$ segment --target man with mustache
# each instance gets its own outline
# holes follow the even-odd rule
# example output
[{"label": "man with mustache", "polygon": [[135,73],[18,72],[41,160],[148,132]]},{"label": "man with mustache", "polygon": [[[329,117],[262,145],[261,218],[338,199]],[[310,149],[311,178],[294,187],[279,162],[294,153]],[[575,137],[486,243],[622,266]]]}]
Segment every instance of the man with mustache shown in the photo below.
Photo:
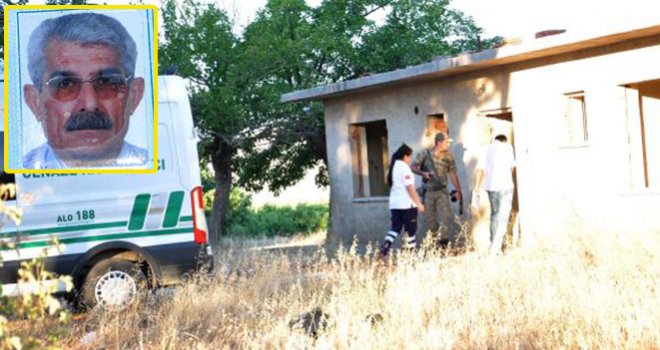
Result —
[{"label": "man with mustache", "polygon": [[146,150],[124,141],[129,125],[129,119],[141,102],[144,91],[144,79],[134,75],[137,55],[136,43],[117,19],[99,13],[83,12],[65,15],[42,22],[30,36],[28,46],[28,70],[33,84],[26,84],[23,88],[25,101],[40,123],[47,139],[46,143],[28,152],[23,159],[24,169],[49,169],[138,166],[146,164],[148,154]]}]

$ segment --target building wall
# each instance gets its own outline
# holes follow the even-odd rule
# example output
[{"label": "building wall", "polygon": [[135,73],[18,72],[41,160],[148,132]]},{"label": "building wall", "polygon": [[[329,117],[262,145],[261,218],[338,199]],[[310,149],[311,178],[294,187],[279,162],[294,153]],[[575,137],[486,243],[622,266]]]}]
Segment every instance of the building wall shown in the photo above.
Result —
[{"label": "building wall", "polygon": [[[627,98],[625,84],[660,79],[660,71],[653,67],[660,57],[660,45],[590,57],[589,52],[517,66],[511,76],[517,156],[519,163],[521,194],[521,208],[526,209],[522,224],[529,230],[551,234],[568,230],[605,231],[609,230],[626,232],[656,230],[660,227],[660,218],[653,213],[660,203],[660,188],[648,189],[632,184],[638,175],[641,159],[635,159],[642,146],[639,142],[640,134],[631,127],[629,120],[637,118],[631,110],[637,102]],[[581,145],[569,145],[560,140],[561,126],[565,105],[565,93],[584,91],[588,128],[588,141]],[[646,117],[660,118],[660,114]]]},{"label": "building wall", "polygon": [[[520,208],[520,223],[523,236],[541,233],[552,234],[568,230],[651,230],[660,227],[660,216],[654,214],[660,204],[660,189],[631,188],[631,148],[637,148],[630,136],[625,84],[660,78],[660,70],[654,68],[660,58],[660,40],[643,40],[614,47],[586,50],[575,53],[419,83],[396,86],[325,100],[325,117],[329,155],[333,228],[333,241],[351,241],[355,235],[361,241],[381,240],[390,225],[387,197],[354,198],[348,129],[350,124],[386,119],[390,154],[406,141],[416,152],[431,144],[431,137],[425,136],[426,118],[429,114],[444,113],[451,137],[455,140],[452,148],[457,160],[458,172],[467,207],[474,183],[474,169],[478,155],[488,139],[484,124],[484,111],[511,108],[513,113]],[[588,143],[566,144],[561,136],[566,103],[566,93],[584,91],[588,128]],[[483,240],[485,232],[477,232]]]},{"label": "building wall", "polygon": [[354,198],[349,139],[349,124],[386,120],[388,132],[388,146],[390,154],[404,142],[411,146],[416,153],[424,147],[432,146],[432,135],[426,137],[427,115],[443,113],[451,136],[455,139],[453,151],[457,158],[458,171],[465,191],[469,192],[465,187],[473,178],[472,170],[476,163],[476,156],[481,146],[481,131],[477,111],[483,109],[497,109],[508,104],[508,95],[497,90],[498,85],[507,88],[506,74],[492,72],[493,78],[471,77],[458,77],[445,82],[426,82],[422,84],[397,87],[325,101],[327,139],[329,154],[333,227],[333,238],[351,242],[355,234],[361,241],[380,240],[389,227],[388,197],[378,197]]}]

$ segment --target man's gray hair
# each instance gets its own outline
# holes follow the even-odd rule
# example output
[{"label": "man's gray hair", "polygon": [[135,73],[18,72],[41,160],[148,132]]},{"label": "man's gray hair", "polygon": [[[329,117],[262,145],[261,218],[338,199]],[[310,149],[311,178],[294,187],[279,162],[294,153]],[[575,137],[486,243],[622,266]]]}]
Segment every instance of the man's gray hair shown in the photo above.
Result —
[{"label": "man's gray hair", "polygon": [[31,35],[28,44],[28,70],[33,83],[40,90],[43,84],[42,79],[47,69],[47,65],[45,51],[46,47],[51,40],[58,40],[86,45],[106,45],[118,53],[120,57],[120,63],[126,76],[130,76],[134,73],[137,54],[137,50],[135,42],[121,23],[117,20],[109,16],[97,13],[86,12],[82,13],[70,14],[46,20],[39,25]]}]

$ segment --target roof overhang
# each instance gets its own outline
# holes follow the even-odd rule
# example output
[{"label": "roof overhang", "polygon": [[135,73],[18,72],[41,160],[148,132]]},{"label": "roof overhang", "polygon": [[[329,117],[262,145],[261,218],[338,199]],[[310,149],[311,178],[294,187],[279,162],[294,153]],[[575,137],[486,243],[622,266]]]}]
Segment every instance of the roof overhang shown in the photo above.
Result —
[{"label": "roof overhang", "polygon": [[524,42],[520,45],[510,46],[447,58],[435,60],[427,63],[387,72],[309,89],[296,91],[282,95],[281,102],[285,103],[294,102],[301,102],[327,99],[353,93],[371,90],[387,86],[449,76],[467,72],[515,63],[587,49],[648,37],[660,34],[660,24],[648,27],[603,35],[571,35],[567,33]]}]

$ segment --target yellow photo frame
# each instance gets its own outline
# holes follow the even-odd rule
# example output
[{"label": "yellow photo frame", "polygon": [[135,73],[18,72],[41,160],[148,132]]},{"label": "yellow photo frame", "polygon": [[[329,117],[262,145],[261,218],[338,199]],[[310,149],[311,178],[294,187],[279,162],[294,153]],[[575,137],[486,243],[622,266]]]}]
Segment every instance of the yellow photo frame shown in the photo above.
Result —
[{"label": "yellow photo frame", "polygon": [[[4,133],[3,164],[5,172],[12,174],[154,174],[158,169],[158,7],[151,5],[69,5],[59,6],[37,5],[7,5],[4,10]],[[121,137],[122,147],[114,163],[108,166],[104,165],[85,167],[66,166],[31,169],[25,167],[26,149],[33,149],[33,144],[26,147],[26,143],[42,142],[43,140],[33,141],[32,137],[36,134],[34,125],[31,125],[30,138],[29,142],[24,139],[26,132],[23,128],[24,109],[30,90],[21,83],[21,69],[26,65],[21,62],[21,55],[26,56],[24,48],[21,44],[25,39],[19,35],[19,15],[38,14],[55,18],[60,16],[51,16],[58,12],[64,12],[61,16],[79,13],[95,13],[104,14],[108,17],[118,18],[129,13],[133,16],[144,15],[146,20],[141,33],[146,34],[146,38],[134,38],[133,40],[143,45],[136,45],[145,57],[139,59],[144,77],[137,77],[137,70],[134,76],[124,77],[123,90],[121,90],[108,79],[112,74],[99,78],[71,80],[67,74],[67,84],[73,80],[77,85],[73,96],[79,98],[84,88],[84,83],[89,81],[92,85],[93,96],[98,98],[99,92],[107,91],[107,86],[112,86],[116,90],[111,98],[123,98],[130,99],[133,91],[133,81],[141,80],[143,87],[140,97],[129,101],[124,101],[124,105],[131,105],[131,101],[138,101],[132,108],[131,114],[138,111],[144,112],[143,123],[134,128],[132,133],[130,127],[135,117],[124,116],[125,121],[116,124],[127,125],[119,131],[111,130],[115,133],[107,137],[115,142]],[[38,139],[46,138],[47,142],[42,144],[42,148],[50,151],[51,135],[62,131],[52,131],[50,135],[41,121],[48,115],[43,90],[43,86],[39,85],[38,98],[31,99],[39,102],[41,119],[35,116],[37,121],[32,123],[44,128],[44,137],[39,136]],[[139,166],[128,165],[119,158],[127,148],[127,144],[131,146],[130,151],[137,150],[139,157],[130,158],[145,159]],[[123,138],[136,136],[143,147],[133,146]],[[90,126],[80,126],[81,129],[70,129],[78,131],[86,131],[82,135],[94,134],[95,129],[86,130],[82,128],[97,128]],[[56,95],[52,94],[52,86],[48,98],[51,107],[61,101],[51,101]],[[86,136],[93,140],[94,148],[99,141],[97,136]],[[132,39],[136,31],[126,30]],[[144,139],[140,138],[139,130],[144,130]],[[62,118],[68,118],[72,113],[67,111]],[[10,115],[20,121],[11,120],[15,125],[10,124]],[[114,128],[111,124],[99,128]],[[31,23],[30,30],[37,26]],[[17,166],[19,159],[23,167]],[[62,90],[58,87],[58,97]],[[66,164],[60,160],[57,164]],[[32,103],[30,110],[36,104]],[[153,113],[153,119],[148,115]],[[122,114],[127,110],[125,106]],[[135,61],[132,66],[135,70]],[[107,141],[101,140],[101,144]],[[55,153],[51,151],[49,156]]]}]

